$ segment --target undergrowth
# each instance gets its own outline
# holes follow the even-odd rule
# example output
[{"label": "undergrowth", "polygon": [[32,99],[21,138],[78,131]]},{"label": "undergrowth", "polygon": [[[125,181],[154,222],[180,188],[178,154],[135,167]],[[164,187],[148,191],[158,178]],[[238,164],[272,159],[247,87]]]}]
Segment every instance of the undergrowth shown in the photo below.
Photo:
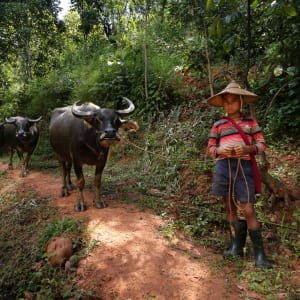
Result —
[{"label": "undergrowth", "polygon": [[1,190],[0,199],[1,207],[0,230],[0,247],[1,251],[0,260],[0,299],[38,299],[42,300],[61,299],[68,299],[80,295],[81,297],[90,296],[90,291],[81,291],[75,286],[69,273],[66,273],[63,269],[51,267],[48,261],[46,253],[46,246],[48,241],[54,236],[67,235],[72,235],[74,251],[83,251],[87,246],[83,240],[84,234],[84,230],[79,222],[72,219],[56,219],[56,211],[51,203],[51,199],[45,198],[41,198],[35,193],[19,193],[16,186],[12,185],[9,189],[3,189],[4,186],[10,184],[5,172],[1,176]]}]

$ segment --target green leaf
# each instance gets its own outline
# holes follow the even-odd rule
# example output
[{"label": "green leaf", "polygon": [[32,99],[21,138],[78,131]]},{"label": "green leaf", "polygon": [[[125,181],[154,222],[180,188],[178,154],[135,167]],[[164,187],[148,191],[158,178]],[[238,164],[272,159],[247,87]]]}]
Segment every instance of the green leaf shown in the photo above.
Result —
[{"label": "green leaf", "polygon": [[252,5],[253,8],[256,8],[258,6],[259,2],[258,0],[254,0],[251,5]]},{"label": "green leaf", "polygon": [[282,66],[278,66],[274,69],[274,73],[275,77],[279,77],[281,74],[282,76],[283,70]]},{"label": "green leaf", "polygon": [[213,10],[215,6],[214,5],[214,1],[212,0],[207,0],[206,4],[206,8],[209,12],[209,10]]},{"label": "green leaf", "polygon": [[225,19],[224,19],[226,24],[229,24],[230,23],[232,18],[231,19],[231,15],[226,15]]},{"label": "green leaf", "polygon": [[220,20],[221,19],[218,19],[217,24],[217,33],[218,37],[221,37],[222,33],[222,24]]},{"label": "green leaf", "polygon": [[297,16],[297,12],[293,6],[289,4],[285,6],[284,9],[287,15],[288,14],[290,16]]},{"label": "green leaf", "polygon": [[297,68],[294,66],[290,66],[292,67],[288,67],[287,70],[288,75],[293,76],[297,73]]},{"label": "green leaf", "polygon": [[213,24],[211,24],[208,28],[208,32],[210,37],[214,36],[216,31],[214,22]]},{"label": "green leaf", "polygon": [[225,51],[228,53],[232,50],[231,44],[227,41],[224,41],[223,46]]}]

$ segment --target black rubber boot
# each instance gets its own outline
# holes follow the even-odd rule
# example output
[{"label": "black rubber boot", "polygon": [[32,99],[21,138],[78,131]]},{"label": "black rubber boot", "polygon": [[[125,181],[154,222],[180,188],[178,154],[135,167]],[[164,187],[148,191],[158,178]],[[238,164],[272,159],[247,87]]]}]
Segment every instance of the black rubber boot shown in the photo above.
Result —
[{"label": "black rubber boot", "polygon": [[251,240],[253,244],[254,253],[255,259],[255,265],[260,268],[272,268],[272,266],[268,260],[265,254],[263,244],[262,236],[261,231],[260,229],[256,230],[252,230],[248,229]]},{"label": "black rubber boot", "polygon": [[247,224],[245,220],[241,220],[234,222],[230,223],[230,232],[231,244],[228,250],[225,251],[224,254],[225,257],[231,257],[238,256],[243,257],[244,255],[243,249],[245,246],[246,239],[247,233]]}]

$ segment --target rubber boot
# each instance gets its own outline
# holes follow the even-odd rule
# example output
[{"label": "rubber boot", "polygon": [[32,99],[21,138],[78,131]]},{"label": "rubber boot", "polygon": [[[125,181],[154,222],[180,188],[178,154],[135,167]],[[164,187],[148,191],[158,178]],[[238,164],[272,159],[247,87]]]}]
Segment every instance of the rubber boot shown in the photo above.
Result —
[{"label": "rubber boot", "polygon": [[230,223],[230,232],[231,244],[228,250],[225,251],[224,254],[225,257],[229,257],[238,256],[243,257],[244,253],[243,249],[245,246],[246,239],[247,233],[247,224],[245,220],[241,220],[234,222]]},{"label": "rubber boot", "polygon": [[252,230],[248,229],[251,240],[253,244],[254,253],[255,259],[255,265],[260,268],[272,268],[272,266],[268,260],[265,254],[263,244],[262,236],[261,231],[260,229],[256,230]]}]

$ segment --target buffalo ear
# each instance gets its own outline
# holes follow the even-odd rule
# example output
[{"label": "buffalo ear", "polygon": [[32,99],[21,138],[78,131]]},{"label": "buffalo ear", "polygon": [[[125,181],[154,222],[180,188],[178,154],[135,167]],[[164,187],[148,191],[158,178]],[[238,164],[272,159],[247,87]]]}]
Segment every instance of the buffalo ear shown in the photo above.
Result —
[{"label": "buffalo ear", "polygon": [[32,123],[30,126],[29,130],[32,135],[34,134],[34,133],[37,129],[36,123]]},{"label": "buffalo ear", "polygon": [[81,117],[86,125],[88,127],[90,127],[88,128],[94,127],[94,117],[89,117],[91,118],[87,117]]},{"label": "buffalo ear", "polygon": [[137,132],[140,128],[137,122],[130,120],[126,120],[128,121],[121,120],[122,126],[121,124],[122,129],[123,129],[130,132]]},{"label": "buffalo ear", "polygon": [[92,128],[93,127],[90,123],[85,120],[83,120],[84,126],[88,128]]}]

